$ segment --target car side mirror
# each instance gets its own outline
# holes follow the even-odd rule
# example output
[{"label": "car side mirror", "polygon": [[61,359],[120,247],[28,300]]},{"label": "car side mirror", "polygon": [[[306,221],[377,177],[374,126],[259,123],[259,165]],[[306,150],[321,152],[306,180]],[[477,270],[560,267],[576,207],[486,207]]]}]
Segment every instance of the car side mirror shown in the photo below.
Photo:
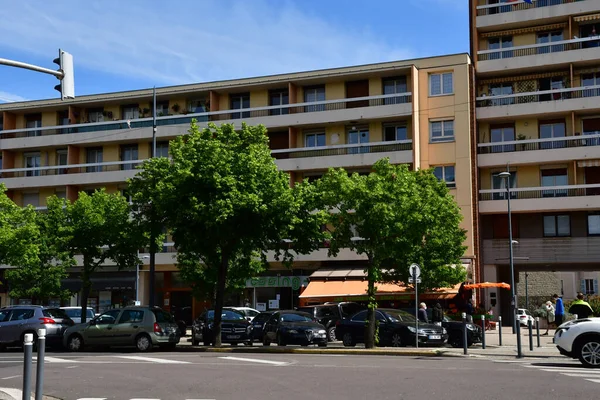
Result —
[{"label": "car side mirror", "polygon": [[89,321],[89,325],[95,325],[97,324],[97,320],[98,319],[94,318]]}]

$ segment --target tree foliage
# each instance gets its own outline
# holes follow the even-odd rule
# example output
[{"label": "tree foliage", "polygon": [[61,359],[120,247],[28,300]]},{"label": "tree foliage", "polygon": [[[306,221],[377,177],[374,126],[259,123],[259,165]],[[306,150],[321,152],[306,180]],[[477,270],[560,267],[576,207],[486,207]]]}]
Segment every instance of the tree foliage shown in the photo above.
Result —
[{"label": "tree foliage", "polygon": [[290,262],[294,255],[283,246],[291,239],[294,243],[294,251],[307,251],[316,243],[298,234],[308,232],[317,224],[314,217],[303,219],[299,211],[303,203],[300,190],[290,189],[288,173],[279,171],[271,155],[264,126],[252,127],[244,124],[237,131],[233,125],[225,124],[219,127],[213,124],[201,131],[193,120],[188,136],[176,138],[170,145],[171,159],[157,158],[146,161],[141,172],[130,181],[130,190],[136,203],[151,202],[158,219],[162,219],[172,235],[178,252],[178,266],[183,276],[197,291],[210,292],[214,290],[215,298],[214,344],[221,345],[220,324],[224,297],[227,287],[238,287],[242,281],[260,272],[266,264],[267,252],[271,250],[285,262]]},{"label": "tree foliage", "polygon": [[315,184],[321,196],[321,209],[329,209],[329,224],[332,228],[331,235],[330,256],[336,256],[342,248],[348,248],[369,258],[366,270],[368,285],[369,309],[365,345],[372,348],[375,344],[375,303],[376,283],[386,281],[407,282],[409,265],[416,261],[421,267],[422,281],[421,288],[428,289],[451,286],[464,279],[465,272],[458,266],[465,249],[462,244],[466,237],[465,231],[459,225],[462,218],[459,208],[443,182],[438,181],[431,171],[410,171],[406,165],[391,165],[386,158],[373,165],[373,172],[367,176],[355,174],[350,176],[343,169],[331,170]]}]

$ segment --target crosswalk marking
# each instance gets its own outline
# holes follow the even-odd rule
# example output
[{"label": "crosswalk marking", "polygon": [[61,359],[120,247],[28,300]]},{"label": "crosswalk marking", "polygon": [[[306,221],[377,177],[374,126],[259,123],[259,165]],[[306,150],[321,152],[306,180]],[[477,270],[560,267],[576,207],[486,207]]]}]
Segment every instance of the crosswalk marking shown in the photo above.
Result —
[{"label": "crosswalk marking", "polygon": [[[71,360],[54,357],[45,356],[44,358],[44,362],[57,363],[75,363],[79,361],[75,360]],[[37,362],[37,357],[36,360]]]},{"label": "crosswalk marking", "polygon": [[289,364],[288,362],[284,362],[274,361],[259,359],[244,358],[236,357],[219,357],[219,358],[228,360],[239,361],[244,361],[248,362],[261,363],[282,366],[280,365],[285,365]]},{"label": "crosswalk marking", "polygon": [[578,363],[561,363],[557,365],[531,364],[521,364],[522,367],[536,369],[540,371],[563,375],[564,376],[574,378],[580,378],[593,383],[600,383],[600,370],[593,370],[584,368]]},{"label": "crosswalk marking", "polygon": [[186,361],[182,361],[165,359],[149,357],[135,356],[116,356],[114,357],[125,359],[140,361],[145,361],[153,363],[162,364],[188,364],[190,363]]},{"label": "crosswalk marking", "polygon": [[596,383],[600,383],[600,379],[585,379],[588,381]]}]

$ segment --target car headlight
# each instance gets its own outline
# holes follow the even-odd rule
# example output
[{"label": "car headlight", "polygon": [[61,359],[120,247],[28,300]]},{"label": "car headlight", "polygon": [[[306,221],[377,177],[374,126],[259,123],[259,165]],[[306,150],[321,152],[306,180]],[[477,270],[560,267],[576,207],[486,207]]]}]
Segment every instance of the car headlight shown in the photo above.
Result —
[{"label": "car headlight", "polygon": [[247,330],[248,334],[249,333],[253,330],[253,326],[252,325],[248,325]]},{"label": "car headlight", "polygon": [[466,327],[468,329],[472,331],[476,330],[475,326],[471,324],[467,324]]},{"label": "car headlight", "polygon": [[415,330],[417,329],[411,326],[408,326],[409,331],[413,333],[414,333],[418,332]]},{"label": "car headlight", "polygon": [[318,333],[321,334],[326,334],[326,331],[324,330],[319,330]]},{"label": "car headlight", "polygon": [[444,328],[442,328],[442,331],[444,335],[447,334],[447,330]]},{"label": "car headlight", "polygon": [[290,334],[297,334],[298,332],[297,330],[293,329],[292,329],[288,331]]}]

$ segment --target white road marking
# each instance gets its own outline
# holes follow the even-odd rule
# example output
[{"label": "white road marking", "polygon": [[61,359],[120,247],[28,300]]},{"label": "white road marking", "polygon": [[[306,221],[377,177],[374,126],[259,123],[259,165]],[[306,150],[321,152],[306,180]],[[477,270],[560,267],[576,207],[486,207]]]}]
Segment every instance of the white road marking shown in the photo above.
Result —
[{"label": "white road marking", "polygon": [[[22,392],[22,391],[18,389],[8,388],[0,388],[0,393],[4,393],[10,396],[12,396],[12,398],[18,399],[23,397]],[[104,400],[106,399],[101,399]]]},{"label": "white road marking", "polygon": [[78,398],[80,399],[76,399],[79,400],[105,400],[108,398]]},{"label": "white road marking", "polygon": [[[45,362],[54,363],[75,363],[79,361],[75,360],[68,360],[60,358],[46,356],[44,359]],[[34,360],[37,361],[37,358]]]},{"label": "white road marking", "polygon": [[585,370],[585,373],[592,374],[600,374],[600,371],[589,371],[582,368],[543,368],[542,371],[548,372],[567,373],[571,373],[579,371],[583,373]]},{"label": "white road marking", "polygon": [[592,378],[599,378],[600,376],[600,375],[591,373],[561,373],[561,375],[572,377]]},{"label": "white road marking", "polygon": [[229,360],[240,361],[244,361],[257,363],[261,363],[275,365],[285,365],[289,364],[288,362],[284,362],[265,360],[259,359],[243,358],[235,357],[231,357],[227,356],[229,357],[220,357],[218,358]]},{"label": "white road marking", "polygon": [[139,361],[145,361],[150,363],[165,364],[190,364],[189,362],[185,361],[170,360],[166,359],[148,357],[136,356],[116,356],[114,357],[120,358]]},{"label": "white road marking", "polygon": [[66,367],[66,369],[69,369],[78,368],[78,366],[70,366]]},{"label": "white road marking", "polygon": [[588,381],[595,383],[600,383],[600,379],[585,379]]},{"label": "white road marking", "polygon": [[22,376],[20,375],[13,375],[15,376],[11,376],[0,378],[3,380],[7,380],[17,378]]}]

